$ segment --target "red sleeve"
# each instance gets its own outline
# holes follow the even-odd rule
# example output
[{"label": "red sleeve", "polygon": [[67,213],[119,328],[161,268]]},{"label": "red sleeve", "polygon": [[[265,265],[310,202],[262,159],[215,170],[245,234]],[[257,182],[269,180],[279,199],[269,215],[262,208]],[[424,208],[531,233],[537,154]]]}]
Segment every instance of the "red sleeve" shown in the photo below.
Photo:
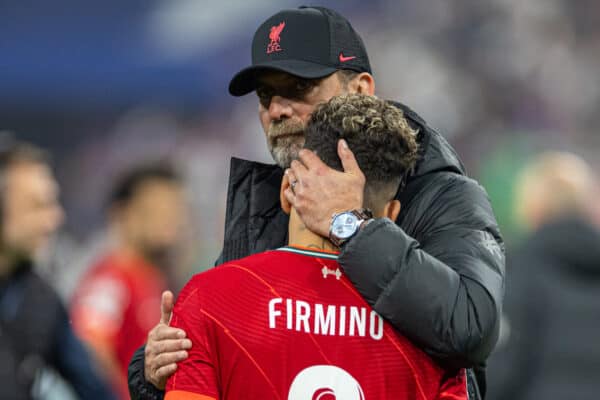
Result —
[{"label": "red sleeve", "polygon": [[192,343],[192,347],[189,351],[189,357],[178,364],[176,372],[168,379],[166,387],[166,399],[196,399],[219,398],[214,351],[214,341],[212,336],[211,321],[205,316],[201,296],[201,292],[197,285],[197,279],[193,278],[184,288],[178,298],[174,308],[170,325],[184,330]]}]

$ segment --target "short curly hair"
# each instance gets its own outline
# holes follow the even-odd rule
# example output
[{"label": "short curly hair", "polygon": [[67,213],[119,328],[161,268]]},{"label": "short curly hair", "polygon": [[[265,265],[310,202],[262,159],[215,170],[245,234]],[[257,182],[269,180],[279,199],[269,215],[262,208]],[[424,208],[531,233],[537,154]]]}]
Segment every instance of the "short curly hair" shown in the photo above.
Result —
[{"label": "short curly hair", "polygon": [[337,144],[340,139],[345,139],[353,153],[366,179],[365,196],[365,205],[370,208],[378,209],[393,198],[406,177],[414,168],[418,155],[417,131],[410,126],[401,109],[389,102],[373,96],[352,94],[333,97],[327,102],[318,106],[312,114],[305,131],[305,148],[312,150],[330,167],[342,171],[342,165],[337,153]]}]

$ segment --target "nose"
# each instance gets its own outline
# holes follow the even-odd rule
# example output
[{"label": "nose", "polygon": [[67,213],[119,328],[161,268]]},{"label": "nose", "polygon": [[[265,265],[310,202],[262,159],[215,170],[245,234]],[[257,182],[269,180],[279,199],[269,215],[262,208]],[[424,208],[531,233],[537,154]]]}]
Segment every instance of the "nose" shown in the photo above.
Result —
[{"label": "nose", "polygon": [[268,110],[269,116],[272,120],[279,120],[292,117],[293,112],[292,105],[292,101],[281,96],[276,95],[271,98]]}]

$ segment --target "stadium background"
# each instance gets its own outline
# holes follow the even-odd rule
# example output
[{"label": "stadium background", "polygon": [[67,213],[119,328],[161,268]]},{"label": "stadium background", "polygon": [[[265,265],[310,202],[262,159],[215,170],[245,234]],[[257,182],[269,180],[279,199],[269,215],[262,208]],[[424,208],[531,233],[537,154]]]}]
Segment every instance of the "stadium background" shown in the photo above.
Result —
[{"label": "stadium background", "polygon": [[[0,2],[0,127],[52,151],[68,220],[52,250],[46,270],[66,299],[103,238],[104,202],[113,177],[125,168],[145,160],[167,157],[174,160],[186,176],[194,224],[190,231],[189,261],[181,273],[182,279],[213,264],[221,245],[229,156],[271,162],[256,114],[257,101],[253,95],[238,99],[228,96],[227,85],[234,72],[249,63],[251,35],[265,17],[282,8],[298,6],[303,2],[287,0],[178,1],[130,0],[28,2],[9,0]],[[456,147],[471,176],[478,178],[488,190],[508,245],[519,242],[520,228],[513,215],[512,194],[515,173],[533,154],[545,149],[569,150],[584,157],[597,171],[600,166],[600,113],[600,2],[593,0],[472,0],[368,1],[320,1],[346,15],[366,41],[380,97],[402,101],[418,112]]]}]

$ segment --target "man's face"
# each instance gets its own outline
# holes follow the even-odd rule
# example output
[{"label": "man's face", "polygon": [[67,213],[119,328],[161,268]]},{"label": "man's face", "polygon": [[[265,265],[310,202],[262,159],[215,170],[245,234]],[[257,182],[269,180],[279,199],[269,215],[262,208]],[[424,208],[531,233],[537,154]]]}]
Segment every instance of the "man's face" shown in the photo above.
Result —
[{"label": "man's face", "polygon": [[148,259],[159,266],[168,263],[168,259],[174,249],[180,241],[186,219],[186,204],[183,190],[179,183],[158,179],[153,179],[145,182],[140,185],[133,197],[121,212],[126,234],[133,242],[136,248]]},{"label": "man's face", "polygon": [[347,90],[335,73],[327,77],[316,80],[303,79],[283,72],[266,72],[259,79],[260,84],[256,92],[259,98],[259,117],[265,133],[269,150],[276,163],[283,168],[288,168],[292,160],[298,157],[298,153],[304,144],[304,128],[311,114],[317,105],[327,101],[334,96],[344,94]]},{"label": "man's face", "polygon": [[6,172],[6,181],[4,205],[3,239],[5,248],[27,258],[33,257],[44,248],[63,220],[63,211],[58,201],[59,189],[50,169],[44,164],[24,161],[9,167]]}]

